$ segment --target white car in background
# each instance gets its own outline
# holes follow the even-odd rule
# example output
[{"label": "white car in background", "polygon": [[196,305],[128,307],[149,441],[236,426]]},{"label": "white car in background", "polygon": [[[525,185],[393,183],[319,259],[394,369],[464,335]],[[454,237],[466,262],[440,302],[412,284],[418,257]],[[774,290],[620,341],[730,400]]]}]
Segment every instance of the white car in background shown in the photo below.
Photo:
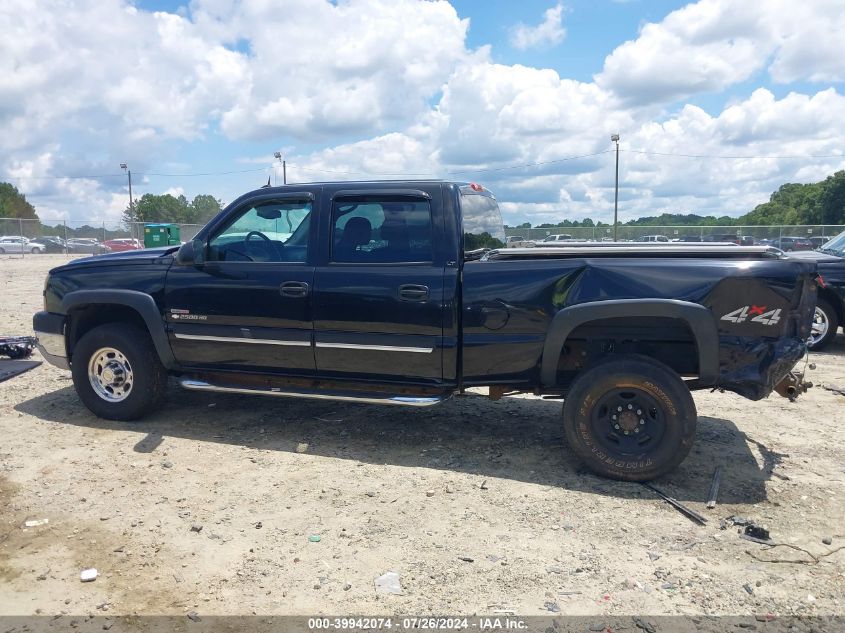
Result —
[{"label": "white car in background", "polygon": [[42,244],[34,242],[31,243],[28,238],[21,236],[0,236],[0,254],[12,253],[17,254],[29,253],[36,254],[42,254],[46,252],[46,246]]},{"label": "white car in background", "polygon": [[555,234],[548,236],[542,240],[535,240],[533,244],[537,247],[543,247],[561,245],[563,243],[575,241],[572,235],[568,234]]},{"label": "white car in background", "polygon": [[666,243],[670,243],[670,239],[666,236],[662,235],[647,235],[636,238],[634,241],[637,242]]},{"label": "white car in background", "polygon": [[531,247],[535,246],[535,242],[526,237],[518,236],[507,236],[506,241],[506,248],[518,248]]}]

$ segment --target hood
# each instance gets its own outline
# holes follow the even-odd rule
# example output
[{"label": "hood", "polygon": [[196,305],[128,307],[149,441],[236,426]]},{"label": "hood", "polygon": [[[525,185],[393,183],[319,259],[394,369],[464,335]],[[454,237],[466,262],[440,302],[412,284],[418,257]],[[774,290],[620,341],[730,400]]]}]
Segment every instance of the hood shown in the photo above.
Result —
[{"label": "hood", "polygon": [[174,254],[179,248],[179,246],[169,246],[125,251],[81,258],[73,260],[53,270],[65,270],[78,267],[118,265],[135,264],[148,264],[156,262],[167,256]]}]

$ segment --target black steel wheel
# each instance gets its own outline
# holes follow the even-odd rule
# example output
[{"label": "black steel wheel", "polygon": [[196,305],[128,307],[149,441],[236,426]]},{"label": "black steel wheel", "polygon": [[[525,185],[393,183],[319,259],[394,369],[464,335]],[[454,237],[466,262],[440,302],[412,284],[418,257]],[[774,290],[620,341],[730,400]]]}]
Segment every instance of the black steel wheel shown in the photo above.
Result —
[{"label": "black steel wheel", "polygon": [[589,468],[601,476],[630,481],[647,481],[673,470],[688,454],[694,439],[697,415],[691,394],[681,378],[666,365],[648,357],[636,355],[620,355],[603,360],[577,376],[565,398],[563,412],[565,433],[570,447]]}]

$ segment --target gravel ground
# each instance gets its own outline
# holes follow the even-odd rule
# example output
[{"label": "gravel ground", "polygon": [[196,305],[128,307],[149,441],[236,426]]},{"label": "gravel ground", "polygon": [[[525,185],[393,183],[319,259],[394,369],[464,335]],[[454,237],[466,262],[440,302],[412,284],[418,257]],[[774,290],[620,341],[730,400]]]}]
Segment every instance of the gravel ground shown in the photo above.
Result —
[{"label": "gravel ground", "polygon": [[[143,422],[123,423],[95,419],[78,401],[67,373],[45,364],[0,386],[0,614],[316,614],[440,613],[595,614],[843,614],[845,546],[845,460],[841,447],[845,397],[818,385],[845,386],[845,336],[828,351],[812,355],[817,368],[807,375],[818,386],[794,404],[776,396],[754,403],[731,394],[695,393],[700,417],[697,443],[686,462],[655,484],[709,518],[707,526],[697,526],[640,485],[606,481],[585,472],[565,447],[558,402],[529,397],[490,401],[474,393],[425,410],[189,393],[172,384],[166,406]],[[40,308],[44,275],[64,257],[44,255],[0,259],[2,330],[16,334],[31,333],[31,314]],[[735,514],[769,527],[774,541],[796,547],[769,548],[738,538],[737,527],[720,521]],[[711,477],[716,465],[724,467],[719,505],[712,511],[704,508]],[[377,593],[373,580],[390,570],[400,575],[401,595]],[[80,571],[94,566],[100,574],[95,582],[80,583]],[[24,521],[40,519],[50,523],[26,529]]]}]

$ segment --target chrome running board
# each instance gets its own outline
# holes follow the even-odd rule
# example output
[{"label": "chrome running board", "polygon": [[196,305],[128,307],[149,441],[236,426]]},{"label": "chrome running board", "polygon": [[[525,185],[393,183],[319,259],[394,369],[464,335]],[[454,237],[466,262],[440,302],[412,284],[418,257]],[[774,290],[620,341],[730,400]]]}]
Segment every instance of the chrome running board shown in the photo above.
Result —
[{"label": "chrome running board", "polygon": [[312,391],[303,389],[270,387],[262,388],[254,388],[218,385],[195,379],[184,378],[180,380],[181,386],[188,390],[238,394],[257,395],[309,399],[326,400],[413,407],[424,407],[436,405],[444,401],[450,397],[434,396],[409,396],[375,392],[335,391]]}]

